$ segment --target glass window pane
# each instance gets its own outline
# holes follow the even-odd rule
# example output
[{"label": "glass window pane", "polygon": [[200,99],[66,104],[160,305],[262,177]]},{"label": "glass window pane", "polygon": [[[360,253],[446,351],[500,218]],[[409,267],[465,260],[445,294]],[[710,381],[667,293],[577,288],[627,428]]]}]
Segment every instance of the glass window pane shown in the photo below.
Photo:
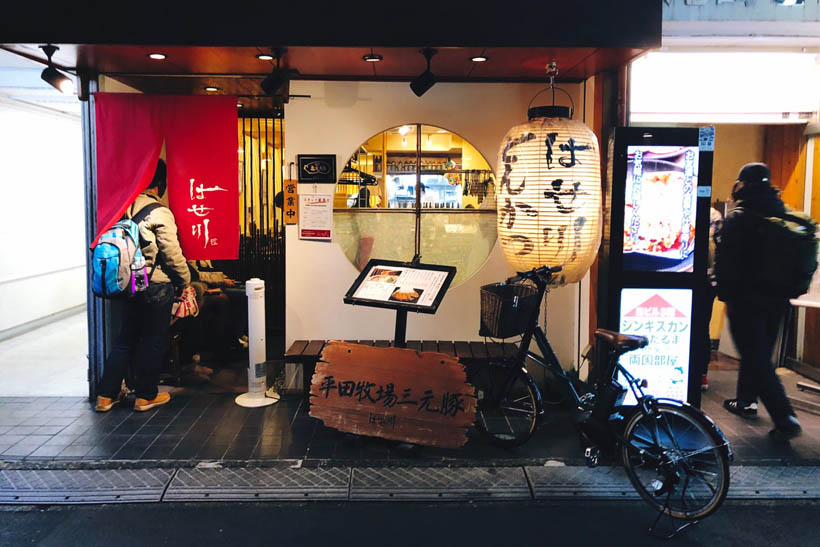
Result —
[{"label": "glass window pane", "polygon": [[[456,265],[455,285],[472,275],[485,261],[496,240],[495,189],[494,176],[488,163],[476,149],[460,136],[440,127],[420,124],[406,124],[388,129],[367,140],[349,158],[338,181],[334,203],[336,231],[335,238],[353,264],[360,270],[370,257],[407,261],[414,257],[415,214],[422,214],[421,253],[423,262]],[[476,213],[467,213],[464,209],[474,209]]]},{"label": "glass window pane", "polygon": [[414,250],[415,215],[411,212],[390,212],[374,210],[370,211],[338,211],[334,213],[334,239],[341,247],[345,255],[357,269],[361,270],[367,263],[370,258],[376,258],[401,261],[409,261],[413,258]]},{"label": "glass window pane", "polygon": [[421,262],[455,266],[458,270],[452,283],[454,287],[472,276],[485,262],[496,241],[496,215],[482,212],[423,212],[421,219]]}]

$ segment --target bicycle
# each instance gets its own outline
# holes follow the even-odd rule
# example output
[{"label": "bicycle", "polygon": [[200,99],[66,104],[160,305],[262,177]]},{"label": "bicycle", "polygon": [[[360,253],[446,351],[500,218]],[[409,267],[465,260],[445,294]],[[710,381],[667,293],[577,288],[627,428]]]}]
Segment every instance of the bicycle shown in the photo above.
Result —
[{"label": "bicycle", "polygon": [[[619,455],[630,481],[641,497],[660,513],[649,530],[654,536],[661,516],[688,521],[666,538],[716,511],[724,501],[729,487],[729,462],[733,457],[729,442],[717,426],[706,414],[685,402],[656,398],[642,391],[648,384],[636,378],[618,362],[621,355],[647,346],[648,338],[599,329],[594,332],[600,351],[595,361],[597,381],[586,383],[565,372],[538,321],[540,306],[553,275],[562,269],[543,267],[520,273],[504,282],[482,287],[482,334],[501,338],[519,334],[523,336],[514,356],[488,361],[485,365],[468,368],[469,380],[476,389],[477,403],[476,429],[493,444],[509,448],[525,443],[543,420],[545,408],[541,390],[526,368],[527,359],[549,371],[564,387],[565,394],[575,410],[575,419],[582,442],[586,445],[585,458],[589,467],[597,466],[602,451],[616,460]],[[628,390],[617,380],[620,374],[637,400],[635,407],[622,405]],[[533,337],[541,355],[528,350]]]}]

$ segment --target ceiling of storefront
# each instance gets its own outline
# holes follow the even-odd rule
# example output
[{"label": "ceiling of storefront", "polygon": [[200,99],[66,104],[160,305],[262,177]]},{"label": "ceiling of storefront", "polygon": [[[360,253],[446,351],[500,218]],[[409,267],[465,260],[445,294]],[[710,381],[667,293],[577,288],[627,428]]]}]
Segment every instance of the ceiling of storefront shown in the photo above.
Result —
[{"label": "ceiling of storefront", "polygon": [[[275,61],[265,61],[255,58],[260,53],[271,54],[271,48],[253,47],[180,46],[105,45],[63,45],[53,58],[56,66],[70,72],[90,71],[105,74],[145,93],[206,94],[205,86],[217,86],[221,94],[245,96],[254,101],[263,100],[256,105],[264,109],[264,99],[258,83],[275,68]],[[559,69],[558,82],[579,82],[599,72],[617,69],[644,53],[644,49],[627,47],[615,48],[563,48],[505,47],[489,48],[471,47],[459,48],[441,48],[431,61],[431,69],[440,82],[547,82],[545,67],[550,61],[557,61]],[[426,69],[426,62],[419,49],[410,47],[372,48],[372,52],[383,56],[383,60],[376,63],[363,61],[362,56],[371,53],[371,48],[357,47],[299,47],[289,47],[281,62],[282,67],[297,70],[299,80],[410,81]],[[5,44],[1,48],[28,59],[45,62],[45,56],[37,44]],[[149,59],[148,53],[164,53],[168,58],[160,61]],[[480,54],[489,58],[487,62],[472,62],[471,57]]]}]

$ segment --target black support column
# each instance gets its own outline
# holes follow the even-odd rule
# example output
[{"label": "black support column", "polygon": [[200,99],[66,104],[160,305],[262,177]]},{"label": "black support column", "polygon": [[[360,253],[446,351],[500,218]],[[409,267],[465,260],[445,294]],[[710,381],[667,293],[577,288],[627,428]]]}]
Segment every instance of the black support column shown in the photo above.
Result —
[{"label": "black support column", "polygon": [[[96,75],[80,74],[82,94],[81,101],[83,150],[84,154],[85,222],[86,249],[89,248],[96,234],[97,183],[96,160],[96,127],[94,98],[92,94],[98,90],[98,80]],[[88,368],[89,398],[93,400],[96,396],[96,386],[101,377],[105,355],[105,308],[104,301],[95,297],[91,289],[91,253],[86,250],[87,297],[88,349]]]}]

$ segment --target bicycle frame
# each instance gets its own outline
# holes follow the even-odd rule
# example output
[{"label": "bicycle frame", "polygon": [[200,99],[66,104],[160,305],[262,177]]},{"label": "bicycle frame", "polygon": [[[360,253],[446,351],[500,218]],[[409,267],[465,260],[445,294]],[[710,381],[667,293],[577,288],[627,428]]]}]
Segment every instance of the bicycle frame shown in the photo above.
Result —
[{"label": "bicycle frame", "polygon": [[[537,275],[530,279],[536,284],[539,296],[539,306],[535,307],[528,321],[528,327],[522,336],[518,351],[515,358],[517,363],[525,364],[528,358],[551,373],[566,384],[568,392],[577,409],[583,405],[581,396],[576,388],[576,381],[582,383],[590,392],[595,388],[569,375],[563,368],[545,333],[538,323],[538,315],[540,311],[540,304],[548,290],[548,282]],[[623,374],[638,403],[638,407],[645,413],[651,413],[651,395],[646,395],[641,388],[640,381],[630,374],[617,360],[618,356],[612,355],[601,379],[615,379],[618,373]],[[533,337],[541,355],[535,353],[529,350]]]},{"label": "bicycle frame", "polygon": [[[540,305],[543,301],[545,295],[548,291],[547,287],[548,282],[536,275],[532,280],[536,285],[539,297],[538,301],[539,305],[535,307],[527,323],[528,327],[522,337],[516,357],[516,362],[526,365],[526,358],[532,359],[537,364],[550,372],[565,382],[576,406],[581,404],[581,398],[576,389],[572,377],[565,372],[545,333],[538,324],[538,316],[540,312]],[[529,350],[533,337],[542,355],[538,355]]]}]

